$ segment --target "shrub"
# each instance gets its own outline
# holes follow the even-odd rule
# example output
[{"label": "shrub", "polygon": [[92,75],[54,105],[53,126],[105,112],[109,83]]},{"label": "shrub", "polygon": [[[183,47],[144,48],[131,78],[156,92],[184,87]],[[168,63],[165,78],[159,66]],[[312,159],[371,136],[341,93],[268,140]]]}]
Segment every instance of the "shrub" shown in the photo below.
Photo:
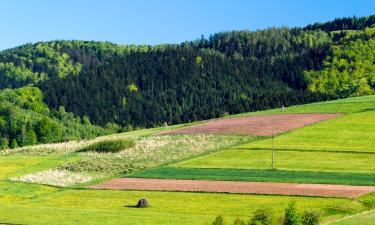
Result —
[{"label": "shrub", "polygon": [[242,220],[238,218],[234,221],[234,225],[246,225],[246,223]]},{"label": "shrub", "polygon": [[300,223],[300,217],[296,209],[296,204],[293,200],[293,202],[291,202],[285,210],[284,225],[299,225]]},{"label": "shrub", "polygon": [[218,215],[212,223],[212,225],[227,225],[227,224],[222,216],[219,215],[219,217]]},{"label": "shrub", "polygon": [[301,220],[302,225],[318,225],[320,222],[320,213],[316,211],[309,210],[305,210],[303,214]]},{"label": "shrub", "polygon": [[258,209],[254,214],[250,222],[250,225],[271,225],[273,222],[273,213],[271,209]]},{"label": "shrub", "polygon": [[9,142],[7,138],[0,138],[0,150],[5,149],[7,149],[9,146]]},{"label": "shrub", "polygon": [[90,151],[106,153],[110,152],[113,153],[121,151],[121,150],[129,148],[135,146],[135,141],[132,139],[124,139],[120,140],[106,140],[98,142],[83,148],[83,149],[80,150],[80,152],[86,152]]},{"label": "shrub", "polygon": [[130,124],[129,123],[126,127],[126,128],[123,129],[123,132],[129,132],[134,130],[133,126]]},{"label": "shrub", "polygon": [[10,147],[13,148],[18,148],[19,147],[18,143],[16,139],[12,139],[11,144],[10,142]]},{"label": "shrub", "polygon": [[281,225],[285,225],[285,221],[284,216],[286,215],[280,215],[278,218],[277,223],[275,224]]},{"label": "shrub", "polygon": [[112,133],[118,133],[122,131],[122,130],[121,126],[117,125],[119,124],[113,123],[108,122],[105,126],[105,129],[111,132]]}]

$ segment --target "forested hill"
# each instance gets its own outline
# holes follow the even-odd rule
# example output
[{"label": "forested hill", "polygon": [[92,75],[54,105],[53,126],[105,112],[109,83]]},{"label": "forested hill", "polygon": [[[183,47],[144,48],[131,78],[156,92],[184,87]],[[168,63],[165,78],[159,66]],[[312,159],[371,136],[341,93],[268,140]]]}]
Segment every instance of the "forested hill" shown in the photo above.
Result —
[{"label": "forested hill", "polygon": [[118,45],[106,42],[80,41],[57,41],[28,44],[0,52],[0,88],[18,88],[27,85],[32,85],[40,89],[44,96],[44,101],[50,108],[57,109],[61,106],[81,117],[88,116],[93,124],[112,126],[136,126],[147,127],[159,125],[163,123],[178,123],[211,118],[229,114],[251,111],[349,96],[373,94],[375,89],[374,48],[374,16],[360,18],[344,18],[321,24],[315,24],[302,28],[273,28],[257,31],[238,31],[217,33],[207,38],[203,37],[194,41],[173,45],[148,46]]}]

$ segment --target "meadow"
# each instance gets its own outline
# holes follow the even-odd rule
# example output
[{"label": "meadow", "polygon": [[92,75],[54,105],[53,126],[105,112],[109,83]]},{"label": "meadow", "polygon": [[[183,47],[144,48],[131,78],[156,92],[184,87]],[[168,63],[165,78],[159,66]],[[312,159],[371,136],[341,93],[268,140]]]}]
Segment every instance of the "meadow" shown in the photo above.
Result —
[{"label": "meadow", "polygon": [[[292,113],[323,112],[345,113],[340,117],[304,127],[272,138],[264,138],[202,156],[169,165],[165,167],[141,171],[128,175],[134,177],[157,178],[194,179],[223,180],[258,181],[279,182],[308,183],[325,183],[359,185],[374,185],[375,171],[375,110],[371,107],[375,106],[374,96],[333,101],[286,108],[284,112]],[[267,114],[279,111],[273,110],[260,112],[254,114]],[[272,168],[272,146],[274,150],[274,165]],[[243,115],[254,115],[251,113]]]},{"label": "meadow", "polygon": [[124,175],[127,177],[152,178],[163,179],[177,179],[200,180],[216,180],[239,181],[274,182],[302,183],[321,184],[335,184],[358,185],[375,185],[375,175],[372,173],[352,173],[330,172],[295,171],[271,170],[260,170],[228,169],[218,169],[194,168],[160,167],[162,168],[157,168],[140,171]]},{"label": "meadow", "polygon": [[[33,184],[6,182],[2,181],[0,187],[0,202],[1,206],[0,221],[7,223],[30,224],[40,224],[42,220],[44,224],[134,224],[173,225],[178,224],[185,225],[200,225],[213,220],[216,215],[222,215],[228,219],[233,220],[237,217],[247,220],[254,211],[259,208],[272,208],[277,215],[281,215],[290,201],[296,201],[299,210],[314,209],[321,211],[325,221],[332,220],[368,209],[375,201],[375,196],[369,194],[365,202],[353,199],[331,198],[280,196],[249,195],[205,193],[161,192],[139,191],[116,191],[100,190],[66,189]],[[134,207],[140,197],[146,197],[151,203],[151,207],[146,209],[139,209]]]},{"label": "meadow", "polygon": [[238,146],[238,148],[251,149],[256,149],[271,148],[273,143],[275,149],[313,150],[335,151],[358,152],[375,152],[375,109],[347,115],[331,120],[322,122],[312,126],[308,126],[301,129],[278,136],[273,141],[270,139]]},{"label": "meadow", "polygon": [[366,225],[373,225],[375,220],[375,215],[374,210],[362,213],[358,214],[360,215],[350,216],[342,220],[341,220],[338,221],[330,224],[334,225],[351,225],[355,224]]},{"label": "meadow", "polygon": [[[275,158],[274,165],[278,170],[307,171],[341,172],[370,173],[375,172],[375,154],[362,154],[352,153],[348,158],[348,153],[338,152],[291,151],[276,150],[274,154]],[[193,168],[225,168],[248,169],[271,169],[272,159],[272,149],[262,150],[229,149],[210,154],[202,157],[196,158],[171,165],[174,167]]]},{"label": "meadow", "polygon": [[[1,174],[0,179],[6,178],[11,180],[60,186],[71,186],[80,187],[124,174],[170,163],[194,157],[211,153],[220,149],[248,142],[256,139],[256,137],[235,135],[152,135],[172,128],[157,128],[107,136],[97,138],[93,140],[73,141],[65,143],[60,143],[39,145],[21,148],[13,150],[5,150],[0,152],[0,161],[3,162],[0,167]],[[81,151],[88,147],[107,140],[111,142],[118,140],[131,140],[135,142],[135,145],[118,152],[113,152],[107,153],[91,151]]]},{"label": "meadow", "polygon": [[[340,100],[285,108],[281,113],[313,113],[320,112],[343,113],[340,117],[301,128],[272,138],[237,135],[156,135],[166,131],[183,127],[191,124],[141,130],[100,137],[92,140],[72,141],[64,143],[47,144],[0,151],[0,222],[19,224],[122,224],[197,224],[211,223],[219,213],[232,222],[237,216],[248,221],[252,213],[258,208],[272,208],[279,217],[289,202],[296,200],[300,212],[306,209],[316,209],[322,213],[322,220],[326,223],[375,208],[375,195],[371,194],[355,199],[262,195],[147,191],[90,190],[84,187],[115,177],[131,177],[251,181],[375,185],[375,109],[375,95],[358,98]],[[96,152],[79,152],[83,148],[104,140],[125,140],[134,140],[136,145],[119,152],[110,153]],[[338,221],[333,224],[365,224],[373,218],[373,213],[366,213]],[[140,197],[145,197],[151,201],[151,208],[139,209],[134,207]],[[237,115],[238,116],[280,113],[280,109]],[[271,169],[272,143],[275,150],[275,166]]]}]

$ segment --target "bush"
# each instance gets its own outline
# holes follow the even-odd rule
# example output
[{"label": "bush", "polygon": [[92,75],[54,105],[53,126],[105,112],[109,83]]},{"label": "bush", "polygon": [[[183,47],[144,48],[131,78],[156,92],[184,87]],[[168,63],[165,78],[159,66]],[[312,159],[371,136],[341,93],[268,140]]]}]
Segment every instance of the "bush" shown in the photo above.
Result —
[{"label": "bush", "polygon": [[234,221],[234,225],[246,225],[246,223],[242,220],[238,218]]},{"label": "bush", "polygon": [[219,215],[219,217],[218,215],[212,223],[212,225],[227,225],[227,224],[222,216]]},{"label": "bush", "polygon": [[300,223],[300,217],[296,209],[296,204],[293,200],[293,202],[291,202],[285,210],[285,212],[284,225],[299,225]]},{"label": "bush", "polygon": [[302,225],[318,225],[320,222],[320,213],[316,211],[309,210],[305,210],[303,214],[301,220]]},{"label": "bush", "polygon": [[7,138],[0,138],[0,150],[5,149],[7,149],[9,146],[9,142]]},{"label": "bush", "polygon": [[78,150],[81,152],[86,152],[90,151],[106,153],[110,152],[113,153],[118,152],[125,149],[135,146],[135,141],[131,139],[123,139],[121,140],[106,140],[98,142],[83,148],[84,149]]},{"label": "bush", "polygon": [[250,222],[250,225],[271,225],[273,222],[273,211],[270,209],[258,209],[254,214]]},{"label": "bush", "polygon": [[10,148],[18,148],[19,147],[18,143],[16,139],[12,139],[11,143],[10,144]]},{"label": "bush", "polygon": [[123,130],[123,132],[129,132],[134,130],[133,126],[130,124],[128,124]]},{"label": "bush", "polygon": [[122,127],[119,125],[115,123],[111,123],[109,122],[105,125],[105,129],[111,132],[112,133],[118,133],[122,131]]}]

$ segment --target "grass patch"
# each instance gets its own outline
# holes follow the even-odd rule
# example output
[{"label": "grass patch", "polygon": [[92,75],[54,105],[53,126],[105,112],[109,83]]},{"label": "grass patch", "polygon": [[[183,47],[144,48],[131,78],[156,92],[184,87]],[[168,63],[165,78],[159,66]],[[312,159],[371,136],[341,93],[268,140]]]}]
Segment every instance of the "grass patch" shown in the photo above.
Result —
[{"label": "grass patch", "polygon": [[41,171],[56,167],[62,164],[76,161],[78,159],[77,155],[70,154],[66,157],[62,156],[0,156],[0,179],[7,179],[11,177],[23,176],[24,175]]},{"label": "grass patch", "polygon": [[301,183],[330,184],[363,185],[375,185],[375,174],[371,173],[351,173],[307,171],[296,171],[274,170],[241,169],[219,169],[189,168],[167,167],[160,167],[136,172],[126,175],[126,177],[148,178],[163,179],[180,179],[203,180],[217,180],[240,181],[278,182]]},{"label": "grass patch", "polygon": [[[355,113],[309,126],[278,136],[273,140],[273,144],[276,149],[284,149],[319,150],[334,151],[336,150],[354,152],[352,151],[363,152],[375,152],[375,111],[367,111],[359,113]],[[255,148],[264,148],[268,149],[272,147],[272,140],[269,139],[246,144],[239,146],[239,148],[246,148],[250,149]]]},{"label": "grass patch", "polygon": [[[0,200],[1,208],[0,221],[7,223],[22,224],[38,224],[43,223],[52,225],[57,224],[61,225],[66,224],[118,224],[151,225],[200,225],[207,221],[211,221],[219,214],[232,221],[237,217],[248,220],[250,215],[260,208],[273,208],[276,215],[280,215],[289,202],[296,201],[298,209],[302,211],[305,209],[318,210],[322,212],[324,221],[340,218],[344,216],[363,211],[369,209],[359,201],[350,199],[283,196],[244,195],[234,194],[202,193],[166,192],[136,191],[82,190],[62,189],[29,184],[4,182],[0,182]],[[150,201],[152,207],[145,209],[138,209],[133,207],[142,196]],[[4,196],[13,196],[18,199],[3,198]]]},{"label": "grass patch", "polygon": [[121,139],[117,140],[105,140],[97,142],[81,149],[79,152],[89,152],[110,153],[114,153],[119,152],[128,148],[136,146],[135,145],[135,140],[131,139]]},{"label": "grass patch", "polygon": [[135,145],[120,152],[109,153],[95,152],[88,152],[80,154],[80,160],[60,166],[59,169],[68,170],[73,172],[100,173],[105,176],[110,176],[117,174],[127,173],[136,170],[153,167],[186,159],[191,157],[209,153],[214,151],[241,143],[248,142],[255,139],[254,137],[243,136],[217,135],[162,135],[158,136],[149,136],[138,138]]},{"label": "grass patch", "polygon": [[75,184],[86,183],[92,180],[93,178],[87,175],[80,174],[62,170],[48,170],[46,171],[38,172],[34,174],[30,174],[15,178],[12,178],[9,180],[14,181],[19,181],[23,182],[32,183],[44,184],[63,187],[75,185]]},{"label": "grass patch", "polygon": [[[83,152],[69,151],[64,151],[64,148],[56,149],[52,155],[27,155],[21,155],[17,154],[13,155],[0,156],[0,179],[14,178],[26,182],[35,182],[63,186],[76,186],[77,181],[87,182],[87,179],[75,179],[89,176],[93,180],[89,181],[94,183],[98,180],[108,179],[120,174],[129,173],[133,171],[157,166],[175,162],[216,151],[220,149],[257,139],[253,137],[244,136],[214,135],[155,135],[153,136],[143,136],[139,137],[133,136],[132,138],[137,140],[134,146],[124,149],[119,152],[103,152],[91,151]],[[105,142],[106,143],[119,140],[122,135],[109,138],[107,137],[100,141],[96,140],[92,144]],[[56,169],[59,171],[64,171],[65,176],[61,176],[61,173],[53,173]],[[75,145],[75,148],[80,145]]]},{"label": "grass patch", "polygon": [[[317,152],[311,151],[307,152],[303,151],[287,151],[277,150],[275,153],[275,168],[282,170],[311,171],[340,172],[369,173],[375,173],[375,154],[335,152]],[[270,169],[272,160],[272,153],[271,149],[263,150],[228,149],[207,155],[171,165],[173,167],[196,168],[222,168],[245,169]]]},{"label": "grass patch", "polygon": [[341,220],[335,221],[337,222],[328,223],[326,224],[335,225],[373,225],[375,220],[375,211],[372,210],[372,211],[361,213],[357,215]]}]

